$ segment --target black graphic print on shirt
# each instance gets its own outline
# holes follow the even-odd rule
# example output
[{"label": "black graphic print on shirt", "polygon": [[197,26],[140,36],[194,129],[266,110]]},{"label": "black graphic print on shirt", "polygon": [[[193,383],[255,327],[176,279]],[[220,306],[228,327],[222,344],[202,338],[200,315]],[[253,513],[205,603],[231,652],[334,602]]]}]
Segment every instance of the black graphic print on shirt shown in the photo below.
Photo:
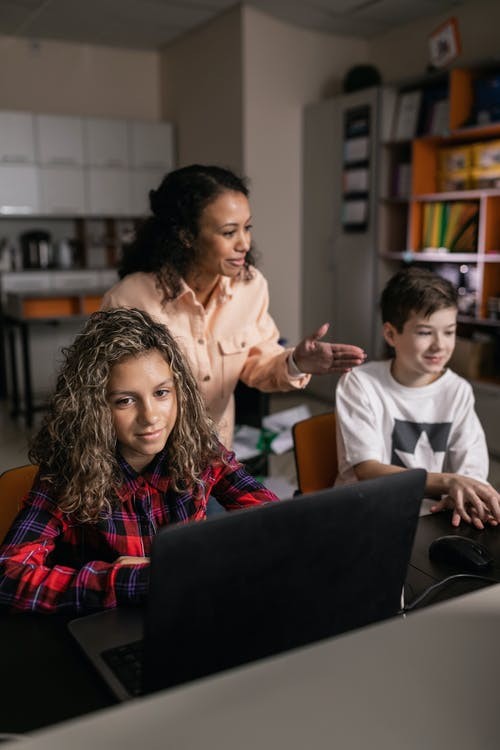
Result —
[{"label": "black graphic print on shirt", "polygon": [[418,467],[424,468],[428,471],[441,471],[451,428],[451,422],[435,423],[419,423],[395,419],[392,437],[391,464],[405,468]]}]

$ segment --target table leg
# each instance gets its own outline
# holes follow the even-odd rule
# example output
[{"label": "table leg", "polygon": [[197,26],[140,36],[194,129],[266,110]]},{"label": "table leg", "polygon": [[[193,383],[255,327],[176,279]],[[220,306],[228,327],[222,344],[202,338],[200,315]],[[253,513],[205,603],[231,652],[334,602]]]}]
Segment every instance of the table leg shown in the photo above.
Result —
[{"label": "table leg", "polygon": [[11,412],[11,417],[17,417],[20,412],[20,403],[18,379],[18,375],[16,351],[16,338],[14,329],[12,325],[8,325],[8,337],[10,360],[11,392],[12,407]]},{"label": "table leg", "polygon": [[30,361],[29,342],[29,326],[24,322],[20,324],[21,334],[22,353],[23,367],[24,391],[25,404],[26,424],[30,428],[33,423],[33,416],[34,412],[33,403],[33,398]]}]

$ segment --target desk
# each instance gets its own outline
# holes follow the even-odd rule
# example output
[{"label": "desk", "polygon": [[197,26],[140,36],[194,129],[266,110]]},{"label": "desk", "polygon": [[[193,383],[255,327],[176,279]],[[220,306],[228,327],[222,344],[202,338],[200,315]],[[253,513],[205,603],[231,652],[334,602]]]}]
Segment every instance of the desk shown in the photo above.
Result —
[{"label": "desk", "polygon": [[[9,351],[12,408],[10,414],[14,417],[24,414],[27,426],[32,427],[34,413],[45,408],[45,405],[35,405],[33,396],[31,359],[30,354],[30,329],[36,325],[56,325],[66,322],[84,322],[89,314],[99,309],[103,291],[92,289],[93,290],[57,291],[50,291],[46,293],[34,292],[12,292],[7,294],[5,308],[2,314],[2,323],[7,335]],[[18,333],[20,340],[23,392],[22,400],[19,384],[17,358],[17,337]],[[20,406],[24,399],[24,409]]]},{"label": "desk", "polygon": [[[13,616],[1,615],[0,620],[0,671],[5,680],[0,703],[0,732],[25,732],[99,709],[109,707],[115,702],[67,633],[66,624],[69,617]],[[348,657],[344,655],[343,644],[349,644],[351,638],[359,638],[364,643],[362,634],[378,627],[383,634],[385,628],[390,628],[389,633],[399,633],[398,627],[404,626],[428,612],[440,609],[441,605],[413,613],[404,620],[391,621],[326,641],[325,652],[329,655],[325,665],[333,661],[327,671],[322,665],[322,644],[296,650],[296,657],[291,653],[260,663],[255,674],[266,674],[265,664],[279,664],[279,684],[284,696],[292,686],[287,684],[287,663],[291,659],[291,675],[296,669],[305,670],[305,677],[296,675],[294,683],[306,685],[315,678],[305,657],[299,655],[315,649],[314,667],[329,683],[332,694],[331,710],[336,707],[332,697],[340,691],[340,681],[344,680],[344,687],[360,714],[354,722],[358,731],[363,722],[360,706],[366,711],[369,707],[360,702],[360,689],[367,690],[363,676],[355,672],[361,668],[366,670],[379,669],[385,674],[385,666],[377,663],[385,654],[376,645],[374,652],[358,653],[353,646],[351,672],[348,668]],[[449,523],[450,515],[446,513],[439,516],[427,516],[420,519],[408,577],[412,587],[412,598],[420,593],[436,579],[442,579],[448,575],[448,570],[427,562],[427,548],[431,540],[445,533],[452,533]],[[211,697],[209,690],[199,704],[187,705],[181,722],[186,728],[191,724],[202,732],[206,714],[214,703],[221,709],[222,692]],[[488,529],[483,532],[464,528],[459,531],[483,541],[495,555],[497,561],[494,572],[500,579],[500,530]],[[262,720],[258,719],[254,728],[247,727],[238,741],[229,727],[226,740],[220,743],[219,748],[232,746],[229,740],[233,736],[232,749],[246,747],[240,740],[265,748],[271,746],[266,741],[258,742],[254,731],[262,731]],[[266,711],[265,704],[277,672],[271,680],[260,676],[255,686],[250,680],[248,692],[259,705],[259,711]],[[481,634],[470,634],[474,644],[468,656],[461,653],[462,645],[455,647],[453,668],[459,671],[468,668],[472,655],[481,645]],[[426,688],[421,688],[423,704],[414,697],[413,714],[408,727],[413,728],[420,723],[425,724],[428,701],[425,694]],[[315,715],[312,697],[307,705],[298,705],[287,712],[287,722],[294,726],[293,720],[306,719],[309,710]],[[494,586],[497,605],[495,628],[495,646],[490,649],[487,657],[499,675],[495,658],[500,618],[500,588]],[[220,726],[224,732],[228,722],[238,731],[230,709],[232,699],[230,690],[226,697],[229,701],[226,717],[219,716]],[[223,675],[169,693],[178,694],[180,690],[195,690],[196,685],[208,684],[215,680],[214,684],[229,685]],[[76,745],[68,741],[67,746],[75,750],[79,747],[107,747],[114,746],[108,737],[108,745],[96,743],[88,737],[88,744]],[[408,644],[401,664],[400,677],[408,668],[406,662],[415,646]],[[194,748],[202,745],[171,741],[169,746]],[[419,644],[416,651],[424,669],[428,661]],[[439,595],[443,598],[460,593],[457,589],[447,589]],[[145,701],[149,705],[162,705],[162,699],[155,697]],[[324,725],[332,728],[333,714],[322,718]],[[300,747],[292,742],[286,745],[272,744],[275,749]],[[477,582],[462,583],[462,590],[477,588]],[[375,690],[380,701],[386,688],[379,685]],[[252,666],[235,670],[229,674],[245,674]],[[455,625],[448,622],[449,633],[456,639]],[[469,746],[485,750],[486,746],[477,741]],[[243,709],[245,689],[238,683]],[[385,644],[391,640],[382,634],[376,637]],[[342,670],[337,674],[337,666],[340,656],[343,664]],[[470,685],[470,690],[477,691],[478,682]],[[444,695],[450,686],[440,685]],[[497,678],[494,691],[490,691],[490,699],[496,694]],[[407,743],[402,742],[398,747],[410,748]],[[165,746],[165,732],[162,736],[162,750]],[[126,710],[136,710],[129,702]],[[131,732],[134,742],[138,742],[137,735]],[[312,744],[305,741],[300,750]],[[376,680],[373,674],[370,678],[372,685]],[[123,750],[129,746],[124,738]],[[208,750],[212,745],[207,744],[203,750]],[[148,748],[157,747],[148,742]],[[338,745],[343,749],[351,745]],[[377,747],[372,742],[367,747]],[[387,749],[393,745],[379,746]],[[459,601],[468,601],[468,596]],[[423,742],[428,749],[432,746]]]},{"label": "desk", "polygon": [[13,745],[11,750],[107,750],[112,747],[121,750],[181,748],[192,750],[305,750],[362,750],[443,750],[450,747],[454,750],[497,750],[500,731],[497,648],[500,613],[500,585],[414,613],[405,620],[395,620],[361,630],[124,705],[45,731]]},{"label": "desk", "polygon": [[84,658],[76,645],[69,636],[66,625],[70,617],[34,615],[0,615],[0,672],[2,676],[2,698],[0,702],[0,732],[23,733],[112,705],[115,701],[101,680]]}]

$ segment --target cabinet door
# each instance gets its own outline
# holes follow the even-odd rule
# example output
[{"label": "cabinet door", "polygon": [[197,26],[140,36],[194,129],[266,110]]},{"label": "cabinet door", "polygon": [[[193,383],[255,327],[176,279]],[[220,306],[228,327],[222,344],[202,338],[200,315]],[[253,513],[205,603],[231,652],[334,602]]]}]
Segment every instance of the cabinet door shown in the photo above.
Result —
[{"label": "cabinet door", "polygon": [[81,118],[69,116],[37,115],[35,119],[38,160],[39,164],[56,166],[67,165],[83,165],[83,122]]},{"label": "cabinet door", "polygon": [[159,169],[163,169],[164,174],[173,168],[174,161],[173,146],[173,127],[171,123],[161,122],[147,122],[131,121],[130,126],[131,161],[132,167]]},{"label": "cabinet door", "polygon": [[133,169],[131,173],[131,216],[144,216],[150,214],[149,197],[149,191],[158,187],[165,174],[163,170],[159,169]]},{"label": "cabinet door", "polygon": [[24,271],[5,272],[0,275],[1,291],[3,295],[9,292],[19,292],[46,291],[51,289],[51,283],[50,272],[39,270],[34,271],[22,270]]},{"label": "cabinet door", "polygon": [[91,168],[86,169],[86,197],[89,214],[96,216],[130,216],[130,171],[126,169],[98,168]]},{"label": "cabinet door", "polygon": [[331,204],[333,241],[331,258],[333,266],[334,286],[332,290],[333,305],[332,336],[336,341],[361,346],[371,358],[374,353],[374,341],[380,327],[378,316],[376,211],[378,182],[377,177],[378,133],[379,118],[378,105],[380,91],[377,87],[339,97],[337,103],[337,130],[344,141],[346,124],[352,113],[368,106],[370,123],[369,141],[367,149],[368,189],[367,225],[361,231],[349,231],[346,225],[346,202],[343,191],[346,151],[338,142],[334,171],[336,182]]},{"label": "cabinet door", "polygon": [[39,209],[39,199],[37,173],[36,167],[31,165],[18,165],[14,166],[0,165],[0,213],[5,215],[28,214],[38,213]]},{"label": "cabinet door", "polygon": [[95,271],[83,271],[77,270],[75,271],[59,271],[52,275],[51,284],[51,288],[55,290],[100,290],[100,282],[99,273]]},{"label": "cabinet door", "polygon": [[81,215],[85,213],[86,207],[85,203],[84,174],[82,167],[45,167],[39,168],[40,194],[40,208],[42,213],[56,215]]},{"label": "cabinet door", "polygon": [[97,118],[87,118],[84,122],[86,163],[90,166],[105,167],[127,167],[129,163],[128,134],[127,121]]},{"label": "cabinet door", "polygon": [[0,162],[16,164],[28,163],[33,164],[35,160],[34,117],[31,113],[18,112],[0,111]]}]

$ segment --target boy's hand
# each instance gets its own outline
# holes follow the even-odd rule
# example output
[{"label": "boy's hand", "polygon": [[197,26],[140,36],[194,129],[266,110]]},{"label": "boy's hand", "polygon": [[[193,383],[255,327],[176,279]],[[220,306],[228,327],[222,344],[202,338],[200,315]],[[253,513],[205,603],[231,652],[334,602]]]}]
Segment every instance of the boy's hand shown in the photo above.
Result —
[{"label": "boy's hand", "polygon": [[115,564],[122,565],[133,565],[140,564],[149,563],[149,557],[131,556],[121,556],[116,559]]},{"label": "boy's hand", "polygon": [[364,362],[366,358],[365,352],[357,346],[345,344],[336,344],[320,341],[327,333],[330,324],[325,323],[312,334],[301,341],[295,348],[293,357],[298,368],[301,372],[319,375],[334,373],[338,372],[343,373]]},{"label": "boy's hand", "polygon": [[453,509],[452,520],[452,525],[458,527],[462,520],[471,523],[479,529],[484,529],[484,522],[495,526],[500,523],[500,495],[492,486],[470,477],[459,475],[452,475],[446,490],[446,496],[431,507],[431,512],[437,512],[449,508]]}]

